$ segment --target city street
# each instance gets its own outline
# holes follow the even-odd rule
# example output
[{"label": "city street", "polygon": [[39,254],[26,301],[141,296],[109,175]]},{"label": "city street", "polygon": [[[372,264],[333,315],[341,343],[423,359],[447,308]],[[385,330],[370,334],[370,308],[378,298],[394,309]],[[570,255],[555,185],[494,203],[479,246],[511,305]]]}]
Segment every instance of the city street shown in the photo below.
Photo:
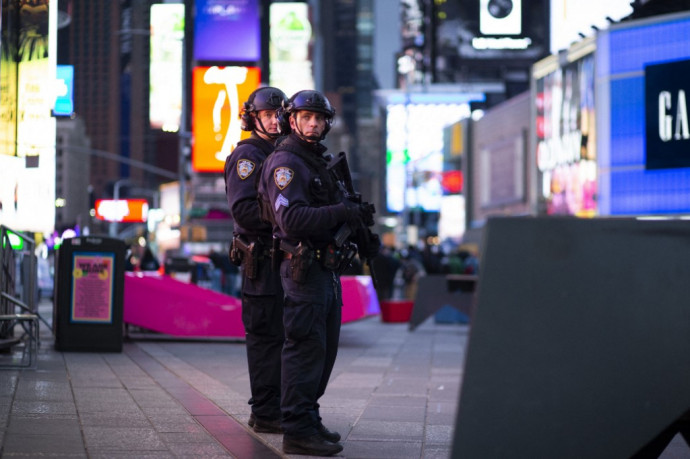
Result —
[{"label": "city street", "polygon": [[[249,387],[244,344],[239,342],[205,341],[179,341],[152,339],[125,340],[123,353],[95,353],[59,352],[54,349],[52,334],[42,322],[38,368],[34,370],[0,370],[0,437],[2,441],[1,457],[148,457],[216,457],[259,458],[284,457],[281,450],[282,435],[256,434],[245,425],[249,415]],[[379,316],[343,325],[338,359],[321,408],[325,425],[342,434],[344,449],[338,457],[359,458],[447,458],[450,454],[464,350],[468,335],[468,325],[438,324],[431,318],[411,333],[406,323],[383,323]],[[40,314],[50,322],[53,304],[44,300],[39,307]]]}]

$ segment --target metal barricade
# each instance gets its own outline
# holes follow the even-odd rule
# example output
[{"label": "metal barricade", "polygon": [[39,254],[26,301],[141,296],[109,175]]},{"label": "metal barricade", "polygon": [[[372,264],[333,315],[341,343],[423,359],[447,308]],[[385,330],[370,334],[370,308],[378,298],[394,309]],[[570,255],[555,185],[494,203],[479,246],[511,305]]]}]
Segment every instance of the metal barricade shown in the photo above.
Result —
[{"label": "metal barricade", "polygon": [[21,233],[0,225],[0,369],[13,368],[36,368],[38,348],[40,344],[39,321],[37,310],[37,269],[35,251],[35,243],[33,239]]}]

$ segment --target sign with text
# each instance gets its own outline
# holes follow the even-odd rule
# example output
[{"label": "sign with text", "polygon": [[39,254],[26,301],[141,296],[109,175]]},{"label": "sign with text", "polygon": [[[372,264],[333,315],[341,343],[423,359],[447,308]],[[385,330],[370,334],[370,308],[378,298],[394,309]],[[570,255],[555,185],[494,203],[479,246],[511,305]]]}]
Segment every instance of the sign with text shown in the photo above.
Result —
[{"label": "sign with text", "polygon": [[[690,49],[687,45],[690,34],[690,13],[676,14],[626,22],[598,33],[596,42],[597,100],[596,114],[598,146],[600,162],[598,180],[601,185],[597,200],[599,215],[623,216],[640,215],[687,215],[690,211],[690,167],[657,167],[664,165],[664,160],[674,157],[672,144],[680,143],[688,146],[688,141],[683,139],[685,112],[680,109],[683,97],[675,75],[679,67],[668,66],[661,75],[655,76],[654,66],[665,63],[669,64],[690,60]],[[647,78],[653,86],[655,78],[661,84],[658,89],[669,94],[655,94],[651,103],[645,101]],[[654,158],[655,154],[670,155],[658,162]],[[647,106],[655,112],[649,119],[646,114]],[[647,152],[651,150],[655,151],[648,159]],[[681,139],[673,139],[677,131]],[[657,142],[661,150],[652,145]],[[671,140],[661,141],[670,135]],[[659,123],[659,113],[664,121]],[[663,124],[663,133],[658,129]]]},{"label": "sign with text", "polygon": [[690,83],[687,78],[690,67],[690,60],[677,61],[645,66],[645,94],[646,156],[645,165],[646,169],[661,169],[690,167],[690,133],[688,119],[687,95],[690,94]]},{"label": "sign with text", "polygon": [[193,137],[192,150],[192,169],[197,172],[223,172],[225,160],[240,140],[249,137],[250,133],[241,130],[239,117],[243,103],[260,84],[260,69],[256,67],[237,67],[233,66],[223,67],[211,66],[213,67],[194,67],[193,72],[192,133]]},{"label": "sign with text", "polygon": [[85,322],[112,323],[113,317],[114,253],[100,253],[82,252],[73,254],[72,273],[73,282],[72,289],[71,313],[70,318],[71,322]]}]

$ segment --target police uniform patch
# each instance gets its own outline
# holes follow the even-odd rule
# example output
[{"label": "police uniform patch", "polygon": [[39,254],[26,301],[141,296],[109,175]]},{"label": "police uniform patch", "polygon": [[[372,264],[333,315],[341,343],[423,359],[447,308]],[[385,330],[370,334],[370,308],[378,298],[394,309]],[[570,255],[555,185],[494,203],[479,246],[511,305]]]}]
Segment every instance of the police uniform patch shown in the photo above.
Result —
[{"label": "police uniform patch", "polygon": [[249,160],[245,159],[240,159],[237,163],[237,172],[239,177],[243,180],[249,177],[253,172],[255,168],[255,163]]},{"label": "police uniform patch", "polygon": [[277,187],[282,190],[290,183],[295,173],[290,169],[286,167],[279,167],[274,170],[274,181]]},{"label": "police uniform patch", "polygon": [[274,204],[274,207],[276,212],[278,211],[280,206],[289,207],[289,200],[286,198],[281,194],[279,194]]}]

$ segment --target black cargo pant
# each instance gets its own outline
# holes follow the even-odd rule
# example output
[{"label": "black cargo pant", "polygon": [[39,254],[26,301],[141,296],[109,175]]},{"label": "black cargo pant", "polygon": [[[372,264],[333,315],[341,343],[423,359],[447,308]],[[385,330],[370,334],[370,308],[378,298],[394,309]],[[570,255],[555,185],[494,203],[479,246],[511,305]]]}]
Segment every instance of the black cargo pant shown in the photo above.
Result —
[{"label": "black cargo pant", "polygon": [[259,264],[256,279],[248,279],[243,270],[242,293],[242,318],[246,334],[246,345],[251,393],[252,411],[256,417],[267,420],[280,420],[281,355],[285,337],[283,326],[283,292],[279,272],[271,270],[270,258],[263,258]]},{"label": "black cargo pant", "polygon": [[318,400],[324,393],[336,359],[341,324],[342,306],[342,292],[339,276],[324,268],[316,261],[310,267],[306,282],[298,283],[292,280],[290,270],[290,260],[283,260],[280,271],[285,294],[284,323],[286,338],[282,355],[282,397],[281,402],[282,424],[285,434],[294,437],[302,437],[316,434],[320,421]]}]

